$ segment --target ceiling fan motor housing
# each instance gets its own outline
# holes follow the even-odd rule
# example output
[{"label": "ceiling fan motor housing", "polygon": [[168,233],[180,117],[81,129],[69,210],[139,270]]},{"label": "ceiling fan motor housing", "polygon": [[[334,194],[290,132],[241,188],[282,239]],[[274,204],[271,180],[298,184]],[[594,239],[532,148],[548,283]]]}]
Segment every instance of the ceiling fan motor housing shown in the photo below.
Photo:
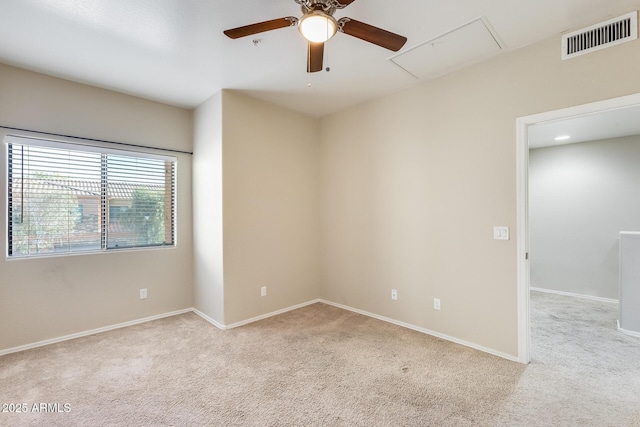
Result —
[{"label": "ceiling fan motor housing", "polygon": [[297,3],[300,4],[303,14],[306,14],[313,11],[320,10],[327,14],[331,16],[335,13],[336,9],[341,9],[347,6],[336,0],[293,0]]}]

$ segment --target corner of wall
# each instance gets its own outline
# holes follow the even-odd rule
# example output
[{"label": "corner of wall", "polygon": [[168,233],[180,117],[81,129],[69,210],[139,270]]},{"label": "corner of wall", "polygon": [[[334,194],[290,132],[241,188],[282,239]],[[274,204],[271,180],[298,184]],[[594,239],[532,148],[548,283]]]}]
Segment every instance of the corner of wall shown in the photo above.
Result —
[{"label": "corner of wall", "polygon": [[193,186],[192,190],[193,204],[194,254],[193,264],[194,268],[194,306],[197,310],[220,324],[224,324],[224,305],[222,233],[222,93],[218,92],[195,109],[193,113],[193,134],[194,144],[193,167]]}]

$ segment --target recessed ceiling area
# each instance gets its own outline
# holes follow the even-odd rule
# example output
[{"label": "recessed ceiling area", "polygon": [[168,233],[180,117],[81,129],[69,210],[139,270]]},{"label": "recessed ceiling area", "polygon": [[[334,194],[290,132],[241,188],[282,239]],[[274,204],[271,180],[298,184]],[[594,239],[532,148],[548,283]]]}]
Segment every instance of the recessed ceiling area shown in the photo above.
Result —
[{"label": "recessed ceiling area", "polygon": [[[409,87],[417,83],[564,32],[578,29],[640,8],[640,0],[590,0],[586,6],[584,0],[525,0],[515,5],[512,0],[406,0],[399,2],[384,0],[356,0],[334,13],[337,20],[347,17],[405,36],[408,40],[393,60],[412,72],[407,72],[390,60],[396,53],[340,32],[326,43],[323,66],[331,71],[306,73],[307,44],[296,27],[283,28],[233,40],[223,34],[224,30],[263,21],[291,16],[301,18],[301,6],[293,0],[198,1],[194,0],[3,0],[0,12],[0,62],[62,78],[186,108],[194,108],[222,89],[234,89],[313,117],[321,117],[358,103]],[[465,32],[480,30],[483,36],[478,38]],[[429,49],[429,43],[443,42],[437,49]],[[462,43],[446,38],[461,35]],[[486,39],[488,24],[494,37]]]},{"label": "recessed ceiling area", "polygon": [[[593,114],[589,114],[561,120],[539,123],[528,127],[528,140],[530,149],[540,148],[558,145],[610,139],[627,136],[640,135],[640,105],[604,111]],[[555,139],[566,135],[570,138]]]}]

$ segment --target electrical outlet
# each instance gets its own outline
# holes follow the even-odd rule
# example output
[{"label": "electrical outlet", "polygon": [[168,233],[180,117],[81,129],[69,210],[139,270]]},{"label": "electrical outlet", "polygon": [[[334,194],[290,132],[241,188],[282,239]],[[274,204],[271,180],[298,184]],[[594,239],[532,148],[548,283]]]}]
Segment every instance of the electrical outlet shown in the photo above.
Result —
[{"label": "electrical outlet", "polygon": [[267,286],[262,286],[261,289],[261,296],[263,297],[267,295]]},{"label": "electrical outlet", "polygon": [[393,289],[391,291],[391,299],[393,300],[397,300],[398,298],[397,290]]},{"label": "electrical outlet", "polygon": [[147,289],[145,288],[143,288],[139,290],[140,299],[146,299],[147,297]]},{"label": "electrical outlet", "polygon": [[434,309],[436,310],[440,310],[441,308],[441,302],[439,298],[434,298]]}]

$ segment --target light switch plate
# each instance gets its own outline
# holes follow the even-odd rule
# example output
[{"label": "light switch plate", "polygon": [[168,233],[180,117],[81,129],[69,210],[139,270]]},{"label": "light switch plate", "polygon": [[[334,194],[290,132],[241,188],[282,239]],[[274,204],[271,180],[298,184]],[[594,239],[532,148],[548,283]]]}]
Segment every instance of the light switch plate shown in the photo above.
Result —
[{"label": "light switch plate", "polygon": [[510,239],[509,234],[509,227],[501,226],[494,226],[494,240],[508,240]]}]

